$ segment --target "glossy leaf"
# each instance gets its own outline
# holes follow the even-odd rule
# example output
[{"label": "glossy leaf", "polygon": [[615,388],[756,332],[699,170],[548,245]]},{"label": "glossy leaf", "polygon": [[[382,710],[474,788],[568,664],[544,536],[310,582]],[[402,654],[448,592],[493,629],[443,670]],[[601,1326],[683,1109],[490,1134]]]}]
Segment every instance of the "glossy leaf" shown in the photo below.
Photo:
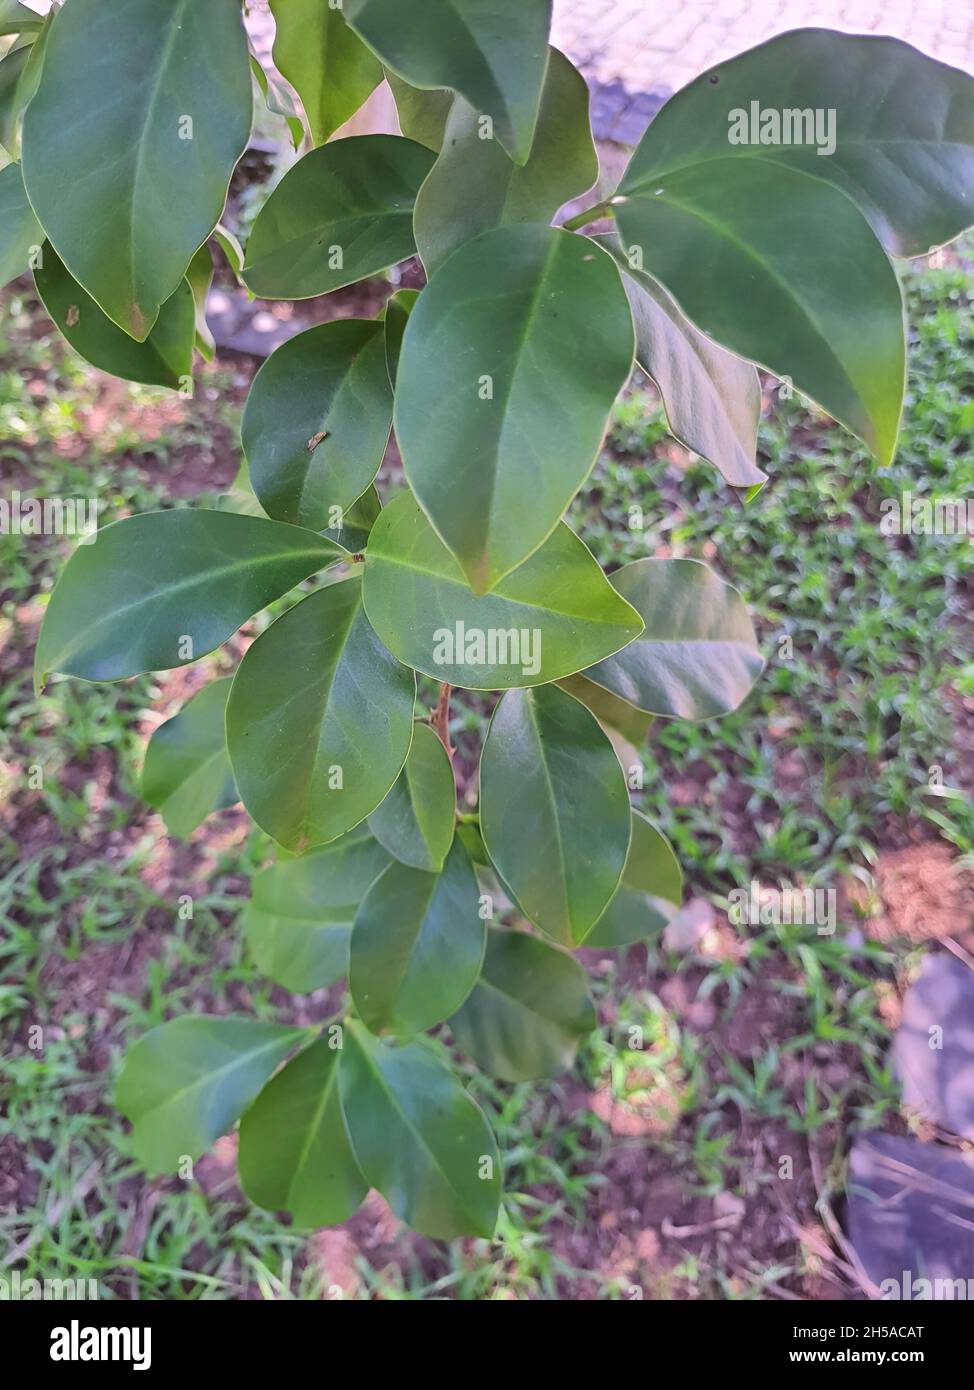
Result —
[{"label": "glossy leaf", "polygon": [[33,252],[42,246],[44,235],[34,215],[26,196],[19,164],[10,164],[0,170],[0,286],[27,272]]},{"label": "glossy leaf", "polygon": [[630,267],[615,237],[596,238],[620,263],[636,330],[636,362],[658,387],[671,433],[689,449],[711,462],[733,487],[752,487],[766,481],[766,476],[755,464],[758,425],[761,412],[761,383],[755,368],[705,336],[682,314],[670,295],[652,277]]},{"label": "glossy leaf", "polygon": [[331,843],[294,859],[285,859],[253,876],[250,900],[242,920],[248,943],[261,973],[293,993],[307,994],[326,987],[348,974],[348,948],[355,912],[370,886],[391,861],[388,854],[361,826]]},{"label": "glossy leaf", "polygon": [[464,845],[455,840],[441,873],[425,872],[394,861],[368,890],[355,919],[350,944],[350,988],[356,1011],[373,1033],[390,1032],[409,1037],[446,1020],[466,998],[480,973],[487,928],[479,913],[479,887]]},{"label": "glossy leaf", "polygon": [[186,1016],[152,1029],[129,1049],[117,1086],[116,1104],[133,1125],[132,1142],[136,1156],[149,1173],[174,1173],[182,1158],[198,1159],[223,1134],[230,1129],[267,1080],[303,1036],[303,1031],[244,1018]]},{"label": "glossy leaf", "polygon": [[396,1216],[424,1235],[445,1240],[466,1235],[490,1238],[494,1232],[501,1192],[501,1173],[495,1138],[482,1111],[426,1043],[418,1042],[395,1048],[372,1037],[361,1023],[348,1022],[339,1079],[346,1123],[356,1160],[367,1181],[385,1197]]},{"label": "glossy leaf", "polygon": [[364,602],[375,631],[402,662],[438,680],[471,689],[499,689],[536,685],[561,678],[590,663],[589,653],[618,651],[641,631],[641,619],[617,594],[582,541],[563,524],[520,569],[507,577],[494,592],[480,598],[471,593],[457,564],[410,495],[402,495],[385,508],[372,529],[365,561]]},{"label": "glossy leaf", "polygon": [[[785,33],[712,68],[675,95],[652,122],[633,160],[627,182],[651,182],[678,169],[716,159],[761,162],[801,172],[837,185],[859,205],[883,244],[893,255],[916,256],[955,237],[974,221],[969,192],[974,176],[974,81],[971,76],[930,57],[893,37],[844,34],[814,27]],[[783,121],[763,118],[766,112],[789,114],[787,127]]]},{"label": "glossy leaf", "polygon": [[630,841],[630,809],[625,779],[612,745],[588,709],[555,686],[544,686],[531,691],[508,691],[495,711],[484,743],[480,769],[480,825],[490,858],[526,916],[552,938],[568,946],[581,943],[605,909],[620,881]]},{"label": "glossy leaf", "polygon": [[441,740],[428,724],[417,722],[414,726],[413,739],[405,766],[386,798],[369,817],[369,827],[376,838],[398,861],[415,869],[435,873],[441,870],[453,840],[456,812],[456,790],[452,766]]},{"label": "glossy leaf", "polygon": [[301,99],[315,145],[321,145],[360,108],[383,77],[381,64],[347,25],[342,10],[325,0],[271,0],[271,10],[277,24],[272,56],[277,69],[294,87]]},{"label": "glossy leaf", "polygon": [[557,1075],[573,1065],[580,1039],[597,1025],[597,1016],[588,990],[586,972],[569,954],[525,932],[489,930],[482,973],[471,995],[450,1022],[456,1045],[492,1076],[511,1083]]},{"label": "glossy leaf", "polygon": [[342,1054],[327,1034],[296,1056],[269,1081],[240,1123],[238,1164],[241,1183],[248,1198],[267,1210],[290,1212],[296,1227],[318,1227],[338,1224],[353,1216],[369,1189],[357,1165],[345,1129],[337,1078]]},{"label": "glossy leaf", "polygon": [[191,698],[177,715],[159,726],[149,742],[142,774],[142,795],[149,804],[161,813],[170,834],[179,837],[189,836],[211,812],[234,805],[238,798],[226,751],[225,712],[231,681],[227,678],[211,682]]},{"label": "glossy leaf", "polygon": [[79,354],[99,369],[127,380],[176,388],[191,379],[196,328],[196,309],[193,293],[188,281],[184,280],[175,293],[162,307],[151,332],[144,342],[136,341],[116,325],[73,278],[48,242],[44,247],[34,275],[37,290],[58,330]]},{"label": "glossy leaf", "polygon": [[515,164],[497,139],[487,133],[481,112],[459,96],[454,102],[446,126],[442,152],[417,197],[414,219],[416,245],[430,276],[457,247],[482,232],[503,225],[549,222],[562,205],[585,192],[598,178],[599,166],[589,120],[589,90],[583,77],[558,50],[551,49],[536,134],[529,159],[523,166]]},{"label": "glossy leaf", "polygon": [[656,715],[700,720],[729,713],[744,700],[764,666],[747,609],[738,591],[720,579],[708,566],[695,560],[647,558],[626,565],[611,576],[612,584],[642,616],[646,629],[631,646],[584,672],[586,678],[638,709]]},{"label": "glossy leaf", "polygon": [[632,318],[618,270],[606,253],[584,238],[557,229],[529,225],[488,231],[460,248],[435,275],[412,312],[404,336],[396,390],[395,429],[410,486],[477,594],[490,590],[545,542],[591,469],[602,442],[612,404],[630,375],[634,349]]},{"label": "glossy leaf", "polygon": [[635,162],[623,180],[617,219],[626,254],[662,283],[697,326],[724,346],[785,378],[868,444],[881,466],[890,463],[894,452],[904,389],[905,347],[902,297],[895,272],[860,211],[843,192],[802,172],[754,160],[715,159],[643,181]]},{"label": "glossy leaf", "polygon": [[227,734],[231,763],[244,806],[262,829],[294,852],[336,839],[366,818],[385,797],[405,763],[412,735],[415,676],[391,656],[376,637],[361,606],[361,581],[356,576],[316,591],[275,621],[247,651],[235,677],[227,709]]},{"label": "glossy leaf", "polygon": [[51,671],[93,680],[115,680],[149,671],[177,667],[202,657],[228,639],[248,618],[313,573],[341,558],[340,548],[311,532],[262,518],[202,509],[183,509],[132,516],[98,531],[96,543],[79,545],[62,572],[46,610],[36,649],[35,673],[41,688]]},{"label": "glossy leaf", "polygon": [[447,90],[422,90],[411,86],[391,70],[385,69],[385,75],[395,101],[402,134],[438,154],[441,149],[448,115],[454,99],[454,92]]},{"label": "glossy leaf", "polygon": [[285,175],[258,214],[247,247],[244,277],[253,294],[263,297],[301,299],[324,294],[377,273],[415,253],[411,218],[416,194],[433,163],[432,153],[417,143],[394,136],[370,135],[339,140],[306,153]]},{"label": "glossy leaf", "polygon": [[392,393],[387,372],[383,325],[373,320],[347,319],[321,324],[301,332],[278,347],[259,370],[249,393],[242,425],[242,441],[248,462],[252,486],[267,514],[277,519],[323,531],[334,524],[334,513],[349,507],[368,488],[380,467],[391,427]]},{"label": "glossy leaf", "polygon": [[390,298],[385,307],[383,318],[385,329],[385,342],[387,367],[390,383],[395,387],[402,341],[409,316],[419,296],[419,290],[400,290]]},{"label": "glossy leaf", "polygon": [[345,18],[387,66],[413,86],[426,89],[450,88],[461,93],[472,105],[492,118],[498,139],[517,162],[524,163],[530,153],[548,56],[547,40],[551,22],[551,0],[494,0],[486,6],[482,0],[344,0]]},{"label": "glossy leaf", "polygon": [[619,733],[637,748],[643,743],[653,722],[652,716],[644,713],[592,681],[585,674],[577,673],[558,681],[559,686],[590,709],[602,725]]},{"label": "glossy leaf", "polygon": [[586,946],[596,948],[615,948],[654,938],[660,934],[679,909],[682,899],[683,877],[681,868],[666,837],[640,812],[633,810],[631,843],[620,885],[604,913],[586,939]]},{"label": "glossy leaf", "polygon": [[114,322],[140,341],[148,335],[163,304],[176,292],[194,254],[220,218],[231,173],[250,136],[252,101],[246,42],[238,0],[128,0],[124,6],[104,5],[101,0],[72,0],[56,16],[49,35],[40,83],[23,121],[24,178],[32,204],[48,236],[71,273]]}]

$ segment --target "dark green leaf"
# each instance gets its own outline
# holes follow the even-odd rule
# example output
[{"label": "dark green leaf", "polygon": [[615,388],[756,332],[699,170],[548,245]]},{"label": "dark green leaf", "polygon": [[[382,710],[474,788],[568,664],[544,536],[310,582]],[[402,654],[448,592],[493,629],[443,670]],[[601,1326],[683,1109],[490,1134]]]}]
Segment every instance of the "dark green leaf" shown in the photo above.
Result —
[{"label": "dark green leaf", "polygon": [[41,688],[50,672],[58,672],[91,680],[115,680],[149,671],[185,665],[218,647],[248,618],[313,573],[340,558],[338,547],[309,531],[261,518],[203,509],[182,509],[130,517],[98,531],[96,543],[79,545],[63,571],[47,607],[36,650],[35,673]]},{"label": "dark green leaf", "polygon": [[364,585],[365,607],[378,634],[400,660],[438,680],[471,689],[499,689],[540,684],[566,676],[590,662],[589,652],[617,652],[641,632],[641,620],[615,591],[582,541],[563,524],[523,566],[503,580],[493,593],[480,597],[471,594],[459,567],[411,496],[403,494],[386,507],[373,527],[366,556]]},{"label": "dark green leaf", "polygon": [[372,528],[382,509],[376,488],[373,484],[352,506],[344,511],[341,526],[324,531],[323,535],[341,545],[351,554],[356,554],[365,550]]},{"label": "dark green leaf", "polygon": [[273,1072],[305,1034],[300,1029],[288,1028],[244,1018],[186,1016],[152,1029],[129,1049],[117,1086],[116,1105],[133,1125],[132,1144],[140,1163],[151,1173],[173,1173],[183,1158],[197,1159],[233,1125]]},{"label": "dark green leaf", "polygon": [[501,1192],[500,1162],[496,1142],[484,1114],[427,1044],[419,1042],[396,1048],[374,1039],[362,1025],[352,1020],[345,1028],[345,1049],[339,1071],[342,1104],[355,1158],[367,1181],[385,1197],[396,1216],[422,1234],[443,1240],[471,1234],[489,1239],[494,1233]]},{"label": "dark green leaf", "polygon": [[441,873],[425,872],[394,861],[368,890],[356,916],[351,937],[349,983],[355,1008],[367,1026],[375,1033],[388,1031],[406,1036],[424,1031],[447,1019],[466,998],[480,973],[487,928],[479,913],[479,889],[471,863],[460,841],[455,841]]},{"label": "dark green leaf", "polygon": [[708,566],[695,560],[647,558],[626,565],[611,576],[612,584],[642,616],[646,629],[632,645],[583,672],[586,678],[638,709],[656,715],[699,720],[729,713],[744,700],[764,666],[748,612],[738,591],[719,578]]},{"label": "dark green leaf", "polygon": [[423,90],[412,87],[391,70],[385,69],[385,75],[394,97],[402,134],[438,154],[442,146],[446,122],[455,94],[448,90]]},{"label": "dark green leaf", "polygon": [[683,874],[667,838],[644,816],[633,809],[631,843],[620,885],[605,912],[585,940],[586,947],[610,949],[657,937],[676,913],[682,901]]},{"label": "dark green leaf", "polygon": [[231,680],[227,678],[211,682],[191,698],[177,715],[159,727],[149,742],[142,774],[142,794],[147,802],[161,813],[171,836],[186,837],[212,812],[236,804],[238,797],[226,752],[225,711]]},{"label": "dark green leaf", "polygon": [[332,5],[328,0],[271,0],[271,9],[276,22],[276,34],[273,47],[274,63],[283,76],[291,82],[301,99],[315,145],[321,145],[360,108],[383,77],[382,66],[346,23],[341,7]]},{"label": "dark green leaf", "polygon": [[499,140],[518,163],[524,163],[530,153],[548,55],[547,43],[551,20],[551,0],[452,0],[344,0],[345,17],[387,66],[413,86],[426,89],[450,88],[461,93],[473,106],[492,117]]},{"label": "dark green leaf", "polygon": [[557,1075],[572,1066],[580,1039],[597,1025],[597,1016],[589,994],[586,973],[573,958],[557,948],[527,933],[490,929],[481,977],[464,1005],[449,1022],[456,1042],[483,1070],[504,1081],[515,1082]]},{"label": "dark green leaf", "polygon": [[244,278],[255,296],[300,299],[321,295],[375,274],[415,253],[412,225],[414,197],[433,164],[433,155],[421,145],[397,136],[371,135],[339,140],[307,153],[288,171],[257,216],[247,248]]},{"label": "dark green leaf", "polygon": [[602,443],[613,400],[629,378],[634,350],[632,318],[617,266],[589,240],[559,229],[529,225],[491,230],[461,247],[435,275],[411,314],[404,337],[396,390],[395,429],[409,483],[442,539],[455,554],[474,592],[487,592],[525,560],[550,536],[568,504],[589,473]]},{"label": "dark green leaf", "polygon": [[44,236],[27,199],[19,164],[11,164],[0,170],[0,287],[28,271],[33,254],[43,245]]},{"label": "dark green leaf", "polygon": [[589,121],[589,93],[584,78],[557,49],[551,49],[537,130],[529,159],[524,165],[516,165],[493,136],[485,133],[485,121],[479,110],[458,96],[448,117],[441,155],[417,196],[414,220],[416,243],[428,274],[432,274],[457,247],[482,232],[503,225],[549,222],[563,204],[587,191],[597,179],[599,166]]},{"label": "dark green leaf", "polygon": [[440,872],[453,840],[456,811],[456,791],[452,767],[442,742],[428,724],[417,722],[414,726],[413,738],[406,764],[389,794],[369,818],[369,826],[378,841],[401,863],[428,872]]},{"label": "dark green leaf", "polygon": [[248,397],[242,425],[242,439],[249,466],[252,486],[267,514],[277,519],[321,530],[335,526],[337,517],[366,491],[378,471],[389,436],[392,414],[392,392],[387,374],[383,325],[373,320],[344,319],[317,325],[291,338],[274,351],[257,374]]},{"label": "dark green leaf", "polygon": [[385,797],[404,765],[410,745],[416,677],[394,659],[377,639],[361,607],[361,581],[353,577],[318,590],[279,618],[249,647],[235,677],[227,709],[228,748],[241,799],[254,820],[280,843],[295,852],[336,839],[368,816]]},{"label": "dark green leaf", "polygon": [[115,323],[141,341],[148,335],[165,301],[177,291],[192,257],[220,218],[231,173],[250,136],[252,101],[246,42],[238,0],[129,0],[122,6],[106,5],[100,0],[71,0],[56,16],[49,35],[40,83],[23,121],[24,178],[32,204],[48,236],[71,273]]},{"label": "dark green leaf", "polygon": [[355,914],[369,887],[390,862],[388,854],[361,826],[337,840],[296,859],[285,859],[253,876],[252,896],[244,914],[244,930],[260,972],[293,993],[308,994],[331,984],[348,974],[348,946]]},{"label": "dark green leaf", "polygon": [[241,1183],[249,1199],[271,1211],[290,1211],[296,1227],[318,1227],[339,1224],[353,1215],[369,1189],[357,1165],[347,1137],[342,1112],[338,1080],[341,1052],[326,1035],[295,1057],[269,1081],[240,1123],[238,1163]]},{"label": "dark green leaf", "polygon": [[483,748],[480,772],[482,833],[490,858],[526,916],[555,940],[567,945],[580,945],[602,913],[619,885],[630,841],[630,808],[624,775],[611,744],[594,717],[583,705],[553,685],[530,690],[508,692],[495,710]]}]

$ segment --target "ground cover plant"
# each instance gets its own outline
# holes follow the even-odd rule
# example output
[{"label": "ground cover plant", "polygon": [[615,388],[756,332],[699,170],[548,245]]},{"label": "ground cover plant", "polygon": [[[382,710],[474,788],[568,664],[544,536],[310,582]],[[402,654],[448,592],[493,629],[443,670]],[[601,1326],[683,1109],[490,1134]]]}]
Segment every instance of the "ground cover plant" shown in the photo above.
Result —
[{"label": "ground cover plant", "polygon": [[[136,1159],[154,1174],[184,1174],[240,1118],[240,1177],[255,1203],[311,1227],[346,1221],[373,1186],[414,1229],[434,1237],[494,1234],[501,1197],[501,1159],[485,1115],[427,1032],[447,1023],[456,1049],[502,1083],[524,1083],[566,1070],[597,1017],[573,949],[654,941],[677,917],[683,880],[660,803],[653,821],[629,801],[645,778],[609,735],[642,742],[651,719],[689,721],[659,735],[667,753],[693,742],[693,723],[738,710],[764,665],[741,595],[696,557],[638,555],[607,574],[562,514],[587,479],[634,361],[657,383],[672,431],[745,496],[741,533],[766,476],[756,460],[762,364],[844,424],[884,468],[892,464],[903,400],[906,346],[900,282],[888,257],[919,254],[964,230],[971,174],[962,145],[945,137],[971,108],[971,81],[897,42],[808,31],[785,36],[704,76],[669,103],[638,148],[617,192],[553,229],[549,219],[597,180],[584,83],[547,41],[548,6],[513,4],[500,33],[462,4],[450,42],[436,32],[435,8],[350,0],[342,10],[278,3],[280,66],[303,100],[310,144],[256,217],[244,258],[220,221],[228,179],[250,131],[251,69],[237,5],[132,4],[121,27],[96,0],[71,0],[42,26],[12,10],[24,71],[9,123],[10,163],[0,172],[5,264],[15,276],[31,263],[38,292],[64,338],[92,363],[128,380],[190,391],[194,347],[212,354],[201,309],[212,273],[210,236],[256,295],[297,300],[335,292],[420,252],[430,284],[392,297],[377,320],[338,319],[306,330],[277,351],[254,380],[241,421],[248,470],[218,506],[144,512],[111,524],[74,553],[47,604],[35,652],[38,696],[53,673],[104,682],[192,664],[313,575],[316,583],[260,633],[230,678],[211,682],[153,736],[141,788],[178,836],[238,800],[281,853],[255,877],[244,929],[260,970],[292,993],[311,995],[347,976],[350,1005],[303,1024],[192,1011],[149,1030],[130,1050],[117,1089]],[[834,113],[835,145],[729,139],[728,122],[757,90],[761,109],[779,110],[781,73],[802,73],[799,108]],[[451,699],[453,689],[497,693],[470,802],[458,813]],[[323,143],[388,70],[406,133]],[[409,489],[381,499],[374,484],[393,428]],[[798,823],[774,831],[806,873],[820,849]],[[852,832],[842,792],[829,790],[825,814],[842,849]],[[887,94],[906,80],[927,102],[884,101],[882,127],[873,118],[877,82]],[[341,50],[349,90],[320,82],[324,55]],[[71,115],[98,91],[102,125],[95,137]],[[426,719],[415,719],[417,677],[438,683]],[[112,81],[111,63],[143,65],[146,82]],[[889,811],[903,811],[910,789],[889,776]],[[219,55],[218,81],[201,82],[200,54]],[[873,738],[888,738],[889,711],[878,697]],[[783,663],[775,677],[785,694],[803,674]],[[823,779],[847,752],[838,726]],[[940,819],[962,843],[966,828],[947,811]],[[610,214],[618,233],[582,234]]]}]

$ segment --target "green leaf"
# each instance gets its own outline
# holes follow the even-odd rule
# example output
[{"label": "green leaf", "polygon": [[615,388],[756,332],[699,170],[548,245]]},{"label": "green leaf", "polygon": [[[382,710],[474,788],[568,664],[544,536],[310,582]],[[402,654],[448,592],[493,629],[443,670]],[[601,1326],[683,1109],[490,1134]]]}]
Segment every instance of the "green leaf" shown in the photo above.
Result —
[{"label": "green leaf", "polygon": [[671,433],[688,448],[713,464],[733,487],[749,487],[765,482],[767,477],[755,464],[757,432],[761,411],[761,383],[755,368],[706,337],[683,315],[669,294],[647,274],[631,268],[614,237],[596,238],[620,264],[636,330],[636,361],[658,387]]},{"label": "green leaf", "polygon": [[630,841],[630,808],[625,778],[612,746],[593,715],[583,705],[553,685],[532,690],[507,692],[495,710],[484,744],[480,767],[481,829],[490,858],[526,916],[552,938],[566,945],[580,945],[605,909],[620,881]]},{"label": "green leaf", "polygon": [[464,846],[456,840],[440,873],[425,872],[394,861],[368,890],[356,916],[351,936],[349,985],[356,1010],[373,1033],[388,1032],[409,1036],[444,1022],[462,1003],[478,978],[484,953],[487,926],[479,914],[479,888]]},{"label": "green leaf", "polygon": [[568,954],[528,933],[489,929],[483,971],[474,989],[458,1013],[449,1021],[457,1046],[489,1074],[509,1083],[559,1075],[573,1065],[580,1039],[597,1025],[597,1015],[589,994],[585,970]]},{"label": "green leaf", "polygon": [[150,1173],[173,1173],[184,1156],[195,1160],[233,1125],[273,1072],[305,1034],[301,1029],[287,1028],[241,1017],[183,1017],[152,1029],[129,1049],[117,1086],[116,1104],[133,1125],[132,1142],[137,1159]]},{"label": "green leaf", "polygon": [[24,178],[33,208],[69,271],[115,323],[140,341],[146,339],[163,305],[178,289],[193,255],[219,221],[232,171],[250,136],[252,101],[246,42],[238,0],[128,0],[124,6],[106,5],[100,0],[73,0],[59,11],[51,27],[39,87],[25,114],[23,134]]},{"label": "green leaf", "polygon": [[248,648],[235,677],[227,709],[227,734],[231,762],[243,803],[257,824],[280,843],[296,852],[335,839],[365,819],[385,797],[404,765],[410,745],[416,677],[392,657],[375,636],[361,606],[361,580],[352,577],[314,592],[278,619]]},{"label": "green leaf", "polygon": [[422,90],[412,87],[391,70],[385,69],[385,77],[393,93],[402,134],[436,153],[442,148],[446,122],[454,99],[454,92],[447,90]]},{"label": "green leaf", "polygon": [[338,547],[309,531],[261,518],[201,509],[183,509],[129,517],[98,531],[96,544],[81,544],[67,562],[47,607],[36,650],[35,671],[40,689],[51,671],[93,680],[116,680],[148,671],[178,667],[204,656],[229,638],[248,618],[313,573],[341,558]]},{"label": "green leaf", "polygon": [[277,519],[319,530],[334,526],[334,513],[350,507],[366,491],[380,467],[391,428],[392,392],[387,373],[383,325],[373,320],[346,319],[323,323],[298,334],[276,349],[257,373],[249,394],[242,422],[242,440],[249,466],[252,486],[267,514]]},{"label": "green leaf", "polygon": [[611,576],[612,584],[642,616],[646,629],[631,646],[583,672],[586,678],[639,710],[655,715],[700,720],[729,713],[744,700],[764,666],[749,615],[739,592],[719,578],[708,566],[695,560],[647,558],[627,564]]},{"label": "green leaf", "polygon": [[212,283],[214,271],[213,257],[208,243],[204,243],[194,256],[187,271],[187,279],[193,296],[195,319],[195,346],[206,361],[213,361],[215,354],[215,341],[206,319],[206,309],[207,299]]},{"label": "green leaf", "polygon": [[417,197],[414,218],[416,245],[430,276],[457,247],[482,232],[498,226],[533,222],[548,223],[564,204],[588,190],[598,178],[599,166],[589,120],[589,93],[585,80],[564,55],[551,49],[536,135],[527,163],[517,166],[496,139],[484,134],[484,121],[480,111],[458,96],[448,117],[442,152]]},{"label": "green leaf", "polygon": [[28,271],[33,252],[43,244],[44,235],[34,215],[26,196],[19,164],[10,164],[0,170],[0,287]]},{"label": "green leaf", "polygon": [[323,0],[271,0],[271,10],[277,23],[272,55],[275,65],[300,96],[315,145],[321,145],[360,108],[383,77],[381,64],[347,25],[341,9]]},{"label": "green leaf", "polygon": [[682,871],[669,842],[656,826],[638,811],[633,810],[631,843],[620,885],[604,913],[585,940],[585,946],[596,948],[614,948],[653,938],[659,935],[678,910],[682,901],[683,879]]},{"label": "green leaf", "polygon": [[460,92],[475,107],[492,118],[500,141],[518,163],[524,163],[530,154],[548,56],[547,40],[551,22],[551,0],[494,0],[486,6],[482,0],[345,0],[344,9],[347,20],[386,65],[412,86],[425,89],[449,88]]},{"label": "green leaf", "polygon": [[440,739],[427,723],[417,722],[414,726],[413,739],[405,766],[386,798],[369,817],[369,826],[378,841],[399,861],[416,869],[434,873],[441,870],[453,840],[456,814],[456,789],[451,761]]},{"label": "green leaf", "polygon": [[297,101],[290,89],[283,81],[278,81],[275,75],[266,71],[251,48],[250,65],[256,95],[261,99],[269,112],[281,118],[287,127],[293,149],[297,151],[301,147],[307,133],[304,120],[300,113]]},{"label": "green leaf", "polygon": [[494,1232],[501,1192],[500,1161],[494,1137],[484,1113],[425,1042],[415,1042],[396,1048],[373,1038],[361,1024],[351,1020],[345,1028],[345,1048],[339,1072],[342,1103],[353,1152],[366,1180],[386,1198],[395,1215],[423,1235],[446,1240],[468,1235],[490,1238]]},{"label": "green leaf", "polygon": [[630,376],[634,349],[632,318],[618,270],[608,255],[587,239],[559,229],[528,225],[488,231],[460,248],[435,275],[413,310],[404,337],[396,390],[395,429],[409,483],[443,541],[457,557],[475,593],[490,591],[551,535],[567,505],[590,472],[602,443],[613,401]]},{"label": "green leaf", "polygon": [[645,714],[593,682],[585,674],[577,673],[558,681],[559,686],[587,707],[596,717],[602,725],[619,733],[637,748],[645,741],[653,721],[652,716]]},{"label": "green leaf", "polygon": [[390,383],[395,387],[403,337],[408,319],[419,295],[419,290],[400,290],[388,300],[382,317],[384,323],[387,367]]},{"label": "green leaf", "polygon": [[256,874],[252,881],[252,897],[244,913],[243,926],[251,950],[262,973],[291,992],[304,995],[326,987],[348,974],[349,939],[358,905],[373,882],[390,862],[388,854],[361,826],[337,840],[296,859],[286,859]]},{"label": "green leaf", "polygon": [[26,103],[21,95],[33,46],[31,34],[24,38],[16,41],[0,59],[0,147],[13,159],[17,159],[19,148],[18,135],[21,113]]},{"label": "green leaf", "polygon": [[301,299],[324,294],[377,273],[415,254],[412,219],[415,196],[433,163],[433,154],[417,143],[395,136],[370,135],[343,139],[318,148],[303,156],[284,176],[258,214],[247,248],[244,277],[253,294],[263,297]]},{"label": "green leaf", "polygon": [[844,192],[798,171],[753,160],[715,159],[644,181],[634,163],[623,180],[617,220],[627,257],[661,282],[696,325],[724,346],[786,378],[865,442],[884,467],[893,458],[904,389],[905,345],[902,297],[895,272],[861,213]]},{"label": "green leaf", "polygon": [[363,495],[359,498],[344,512],[340,526],[324,531],[323,535],[341,545],[351,554],[356,554],[366,549],[372,528],[382,509],[375,485],[371,485]]},{"label": "green leaf", "polygon": [[[842,34],[821,28],[788,32],[712,68],[675,95],[652,122],[634,158],[629,179],[650,182],[667,173],[712,160],[755,161],[797,171],[837,185],[857,203],[888,250],[894,255],[916,256],[950,240],[974,222],[970,191],[974,178],[974,82],[971,77],[892,37]],[[752,120],[752,102],[758,106],[758,120]],[[753,135],[755,143],[736,143]]]},{"label": "green leaf", "polygon": [[633,609],[621,600],[582,541],[564,523],[523,566],[503,580],[494,593],[479,597],[472,595],[454,558],[440,541],[412,497],[406,493],[384,508],[372,531],[365,560],[364,603],[376,632],[402,662],[438,680],[469,689],[501,689],[542,684],[568,675],[590,663],[592,651],[607,655],[627,645],[641,630],[641,621]]},{"label": "green leaf", "polygon": [[193,351],[196,334],[196,309],[193,293],[188,281],[184,280],[174,294],[163,306],[150,334],[143,342],[135,341],[104,314],[98,305],[72,277],[48,242],[44,247],[34,274],[37,290],[57,329],[79,355],[99,369],[127,380],[176,388],[192,377]]},{"label": "green leaf", "polygon": [[15,0],[0,0],[0,35],[5,35],[39,30],[44,22],[43,17]]},{"label": "green leaf", "polygon": [[233,805],[239,800],[226,752],[225,711],[231,680],[227,678],[211,682],[190,699],[177,715],[159,726],[149,742],[142,774],[142,795],[149,805],[161,812],[170,835],[188,837],[210,813]]},{"label": "green leaf", "polygon": [[296,1227],[318,1227],[338,1224],[353,1216],[369,1189],[357,1165],[344,1126],[338,1080],[341,1052],[324,1036],[294,1058],[269,1081],[240,1123],[238,1164],[241,1183],[248,1198],[269,1211],[289,1211]]}]

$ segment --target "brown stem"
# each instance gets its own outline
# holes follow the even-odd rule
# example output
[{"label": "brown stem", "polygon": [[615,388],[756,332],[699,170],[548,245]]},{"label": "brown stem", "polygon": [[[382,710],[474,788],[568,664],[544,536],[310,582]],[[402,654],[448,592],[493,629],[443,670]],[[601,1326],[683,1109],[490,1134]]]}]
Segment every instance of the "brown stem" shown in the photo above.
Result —
[{"label": "brown stem", "polygon": [[452,763],[455,750],[451,745],[449,735],[450,704],[452,692],[452,686],[447,683],[441,683],[437,705],[430,719],[431,726],[440,739]]}]

